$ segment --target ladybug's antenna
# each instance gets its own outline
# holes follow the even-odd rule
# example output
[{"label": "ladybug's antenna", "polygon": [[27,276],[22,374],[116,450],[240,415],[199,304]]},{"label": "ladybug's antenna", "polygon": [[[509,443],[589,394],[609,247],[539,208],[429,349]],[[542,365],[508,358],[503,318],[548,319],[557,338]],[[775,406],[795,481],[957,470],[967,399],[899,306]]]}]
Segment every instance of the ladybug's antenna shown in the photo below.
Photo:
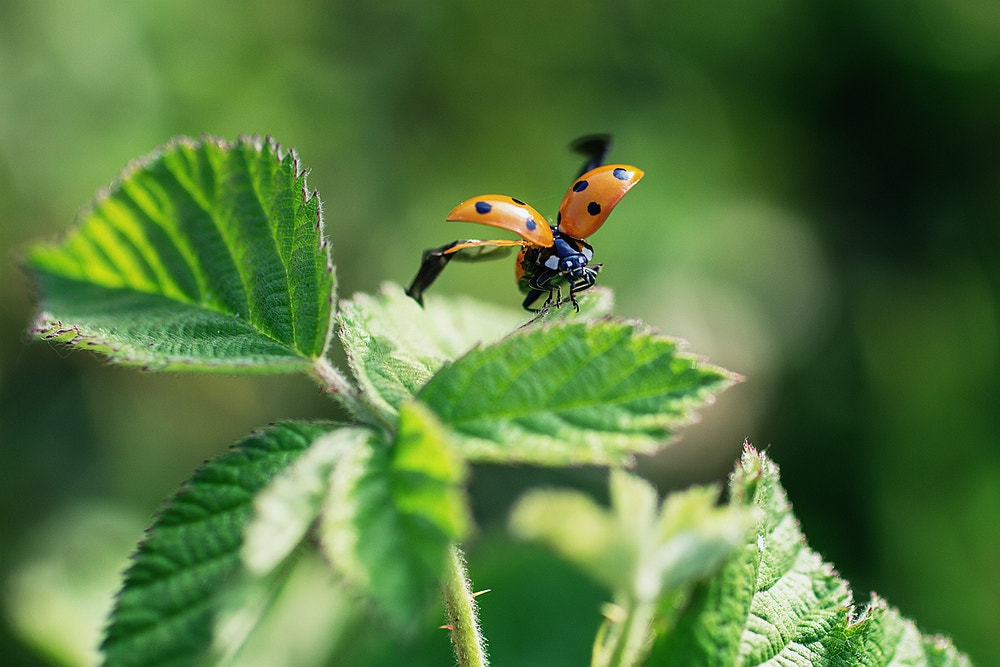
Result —
[{"label": "ladybug's antenna", "polygon": [[612,135],[607,133],[602,134],[597,134],[587,135],[576,139],[570,145],[571,150],[585,156],[587,160],[577,177],[581,176],[591,170],[602,165],[612,145]]}]

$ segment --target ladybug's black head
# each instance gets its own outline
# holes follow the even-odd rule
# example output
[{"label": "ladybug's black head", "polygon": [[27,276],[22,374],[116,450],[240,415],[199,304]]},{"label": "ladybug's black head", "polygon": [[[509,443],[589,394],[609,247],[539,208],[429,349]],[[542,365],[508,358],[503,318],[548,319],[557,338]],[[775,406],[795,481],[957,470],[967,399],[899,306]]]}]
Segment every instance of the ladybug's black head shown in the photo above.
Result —
[{"label": "ladybug's black head", "polygon": [[586,268],[593,255],[593,251],[589,244],[579,240],[568,237],[562,234],[557,234],[552,249],[553,253],[546,263],[547,267],[567,276],[571,282],[581,279],[586,272]]},{"label": "ladybug's black head", "polygon": [[575,254],[559,259],[559,271],[574,279],[581,277],[588,263],[587,258],[581,253],[575,253]]}]

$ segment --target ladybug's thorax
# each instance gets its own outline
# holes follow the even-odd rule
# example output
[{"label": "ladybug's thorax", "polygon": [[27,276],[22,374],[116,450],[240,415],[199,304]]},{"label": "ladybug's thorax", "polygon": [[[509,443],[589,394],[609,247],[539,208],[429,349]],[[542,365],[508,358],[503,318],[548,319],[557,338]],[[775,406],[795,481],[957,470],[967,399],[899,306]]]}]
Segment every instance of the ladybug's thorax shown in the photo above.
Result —
[{"label": "ladybug's thorax", "polygon": [[[583,240],[574,238],[557,230],[554,233],[553,255],[545,263],[546,267],[567,274],[571,277],[577,277],[593,257],[593,247]],[[555,265],[550,265],[551,261],[555,259]]]},{"label": "ladybug's thorax", "polygon": [[566,282],[573,283],[581,279],[587,271],[588,265],[593,256],[593,247],[583,240],[572,237],[554,228],[553,233],[554,241],[551,247],[528,247],[519,256],[520,274],[530,279],[535,279],[537,285],[540,281],[545,283]]}]

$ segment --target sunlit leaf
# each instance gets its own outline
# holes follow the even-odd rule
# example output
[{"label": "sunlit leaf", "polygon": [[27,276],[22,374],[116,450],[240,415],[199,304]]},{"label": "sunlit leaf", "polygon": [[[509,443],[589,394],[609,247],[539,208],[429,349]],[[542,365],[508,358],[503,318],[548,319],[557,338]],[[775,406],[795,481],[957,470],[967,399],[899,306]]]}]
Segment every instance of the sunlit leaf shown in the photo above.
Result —
[{"label": "sunlit leaf", "polygon": [[355,376],[370,401],[386,414],[394,414],[401,402],[413,398],[421,388],[445,363],[463,355],[476,345],[493,343],[520,325],[535,326],[543,322],[571,319],[580,320],[607,316],[613,300],[609,290],[597,287],[580,297],[580,313],[568,306],[550,310],[535,318],[526,312],[494,306],[462,297],[445,297],[433,294],[426,296],[423,308],[404,294],[400,286],[387,282],[376,296],[357,294],[342,303],[338,315],[340,337],[348,354],[348,361]]},{"label": "sunlit leaf", "polygon": [[416,393],[444,363],[459,356],[478,343],[495,341],[522,322],[524,318],[519,312],[487,305],[467,299],[428,296],[425,309],[405,294],[399,285],[385,284],[377,296],[357,294],[342,303],[338,315],[338,332],[347,353],[350,367],[369,400],[386,414],[394,415],[401,402],[411,399]]},{"label": "sunlit leaf", "polygon": [[253,372],[279,372],[306,368],[325,353],[332,331],[332,313],[335,283],[317,195],[306,190],[305,174],[293,153],[285,153],[271,140],[244,139],[231,144],[216,140],[194,141],[178,139],[126,170],[113,187],[80,215],[74,228],[59,242],[36,245],[29,250],[28,261],[41,289],[41,309],[32,330],[38,337],[97,352],[112,361],[156,370],[193,368]]}]

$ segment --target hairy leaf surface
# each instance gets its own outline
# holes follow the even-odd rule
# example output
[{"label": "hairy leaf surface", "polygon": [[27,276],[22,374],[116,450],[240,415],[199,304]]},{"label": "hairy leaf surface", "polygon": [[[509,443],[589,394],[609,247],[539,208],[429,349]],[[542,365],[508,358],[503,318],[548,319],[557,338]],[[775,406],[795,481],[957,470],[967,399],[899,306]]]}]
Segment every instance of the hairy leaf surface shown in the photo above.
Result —
[{"label": "hairy leaf surface", "polygon": [[36,245],[28,251],[28,261],[42,291],[42,305],[32,331],[38,337],[97,352],[114,362],[142,366],[148,369],[215,369],[249,372],[283,372],[304,368],[325,353],[331,336],[335,281],[317,195],[306,190],[305,175],[294,153],[283,153],[275,142],[247,138],[236,142],[176,140],[126,170],[113,187],[79,215],[76,225],[59,242]]},{"label": "hairy leaf surface", "polygon": [[748,539],[715,576],[698,587],[679,616],[665,619],[646,664],[732,665],[798,665],[805,666],[846,665],[880,666],[897,665],[969,665],[968,659],[943,638],[926,636],[877,596],[858,610],[847,583],[808,546],[780,483],[777,465],[748,445],[730,482],[731,505],[758,508],[760,520]]},{"label": "hairy leaf surface", "polygon": [[311,444],[331,429],[331,424],[288,422],[271,427],[243,440],[229,452],[209,462],[164,506],[133,558],[103,642],[106,665],[195,664],[211,647],[217,616],[244,568],[240,557],[245,527],[254,513],[254,497],[276,475],[287,468]]},{"label": "hairy leaf surface", "polygon": [[466,474],[464,464],[452,450],[444,431],[425,407],[413,402],[401,405],[399,428],[391,445],[375,435],[354,447],[335,466],[330,477],[330,494],[324,507],[319,530],[321,545],[332,566],[358,591],[366,595],[397,628],[409,630],[438,593],[450,546],[466,534],[470,522],[462,483]]},{"label": "hairy leaf surface", "polygon": [[633,323],[606,320],[594,322],[566,322],[524,329],[493,345],[475,349],[439,371],[418,395],[459,438],[462,453],[471,459],[504,462],[528,462],[544,464],[619,463],[630,460],[633,454],[653,452],[667,443],[676,429],[694,419],[694,410],[734,381],[736,376],[679,352],[677,343]]}]

